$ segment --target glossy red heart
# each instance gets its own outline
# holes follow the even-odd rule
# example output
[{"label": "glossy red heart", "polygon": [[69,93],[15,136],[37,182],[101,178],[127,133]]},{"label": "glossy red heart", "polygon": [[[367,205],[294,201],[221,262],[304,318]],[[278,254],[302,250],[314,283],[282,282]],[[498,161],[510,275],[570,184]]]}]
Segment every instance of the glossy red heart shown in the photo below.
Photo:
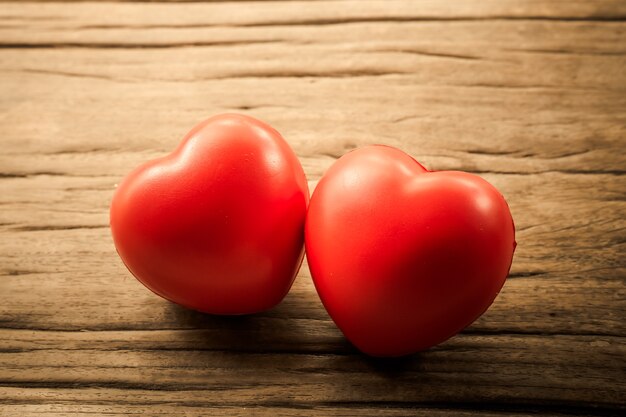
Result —
[{"label": "glossy red heart", "polygon": [[158,295],[189,308],[214,314],[247,314],[269,309],[279,303],[289,290],[303,259],[303,229],[309,195],[306,178],[297,157],[278,132],[266,124],[247,116],[228,114],[209,118],[192,129],[172,154],[142,165],[127,176],[116,190],[111,206],[110,223],[115,245],[122,260],[136,278]]},{"label": "glossy red heart", "polygon": [[504,283],[511,264],[515,246],[513,221],[507,204],[501,194],[485,180],[469,173],[449,171],[430,172],[401,150],[385,146],[370,146],[353,151],[340,158],[321,179],[312,196],[305,226],[305,237],[307,257],[314,283],[321,299],[332,319],[354,345],[365,353],[376,356],[400,356],[429,348],[453,336],[478,318],[491,305]]}]

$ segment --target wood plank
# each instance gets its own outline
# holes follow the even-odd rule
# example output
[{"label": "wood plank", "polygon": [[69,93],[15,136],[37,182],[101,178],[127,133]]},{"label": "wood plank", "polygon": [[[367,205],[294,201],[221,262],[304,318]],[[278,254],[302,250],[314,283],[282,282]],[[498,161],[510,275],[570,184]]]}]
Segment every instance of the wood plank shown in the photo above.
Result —
[{"label": "wood plank", "polygon": [[600,0],[547,1],[527,0],[509,1],[487,0],[477,3],[471,0],[457,0],[454,4],[427,0],[410,1],[398,0],[373,0],[368,1],[350,0],[351,1],[224,2],[173,4],[162,3],[150,4],[132,2],[115,4],[114,8],[105,3],[91,2],[79,2],[70,8],[60,7],[56,4],[13,2],[3,4],[2,15],[10,17],[11,22],[34,21],[39,25],[62,22],[82,26],[102,21],[117,25],[158,24],[164,22],[175,24],[180,22],[197,24],[230,26],[315,24],[320,25],[359,21],[372,22],[387,20],[400,22],[408,20],[429,19],[454,20],[461,19],[556,19],[606,21],[619,20],[626,17],[626,6],[620,0]]},{"label": "wood plank", "polygon": [[[77,416],[86,415],[111,416],[144,415],[181,415],[186,416],[197,415],[210,408],[210,416],[226,416],[230,417],[268,415],[280,417],[303,416],[364,416],[372,413],[372,407],[348,406],[332,406],[288,403],[269,406],[257,406],[235,407],[196,401],[194,395],[202,396],[202,392],[193,392],[173,405],[169,393],[159,396],[151,391],[133,391],[133,395],[146,399],[144,405],[121,405],[113,403],[95,404],[84,404],[85,398],[89,398],[92,390],[88,389],[70,391],[70,397],[82,402],[81,406],[70,402],[56,403],[51,400],[39,404],[36,399],[43,397],[49,398],[68,397],[67,390],[30,389],[26,392],[36,391],[37,393],[28,396],[33,404],[10,405],[3,408],[7,413],[25,417],[47,415]],[[394,407],[390,404],[383,407],[376,409],[376,415],[381,417],[392,416],[431,416],[436,417],[453,415],[461,417],[475,416],[476,412],[442,407],[438,408],[422,407]],[[522,417],[536,416],[537,412],[515,412],[507,411],[481,410],[479,415],[489,417],[503,416]],[[540,414],[544,416],[560,416],[564,415],[551,412]],[[24,397],[24,390],[20,390],[20,398]],[[160,400],[152,399],[161,396]]]},{"label": "wood plank", "polygon": [[[82,388],[96,387],[127,391],[116,395],[125,402],[133,403],[134,390],[167,392],[181,400],[193,398],[208,405],[231,405],[251,403],[272,405],[288,399],[293,402],[325,405],[355,402],[395,404],[405,406],[416,404],[497,404],[522,405],[526,403],[565,407],[581,402],[594,407],[624,408],[623,356],[626,351],[626,344],[622,338],[595,337],[464,336],[453,340],[430,351],[398,361],[380,361],[353,354],[330,355],[251,353],[205,350],[211,339],[187,341],[171,332],[86,332],[70,333],[69,338],[53,332],[19,332],[18,337],[49,345],[36,351],[11,350],[14,332],[3,330],[5,352],[0,358],[0,378],[6,386],[33,388]],[[143,334],[144,345],[148,338],[155,344],[146,350],[135,343],[137,336]],[[60,341],[61,349],[49,348]],[[382,384],[388,385],[386,390],[375,389]],[[263,383],[259,384],[259,374],[263,374]]]},{"label": "wood plank", "polygon": [[[186,328],[205,325],[213,328],[216,323],[172,307],[147,291],[124,269],[113,248],[108,231],[108,204],[116,178],[49,176],[3,179],[1,230],[4,238],[0,243],[0,261],[3,266],[2,286],[4,290],[0,297],[1,319],[5,326],[21,328],[93,329],[146,328]],[[489,332],[589,333],[619,335],[625,332],[626,290],[623,279],[626,268],[623,255],[626,227],[624,193],[624,176],[549,173],[541,175],[483,175],[508,197],[518,228],[518,246],[513,265],[511,278],[491,310],[472,327],[470,331]],[[276,334],[291,326],[282,319],[296,319],[332,339],[338,335],[318,300],[305,264],[294,287],[282,306],[262,317],[259,327],[276,327]],[[23,201],[24,195],[38,198]],[[43,291],[32,292],[34,284]]]},{"label": "wood plank", "polygon": [[[73,175],[122,175],[141,161],[168,153],[191,126],[211,114],[228,111],[248,113],[265,120],[279,129],[301,157],[310,179],[317,179],[336,157],[350,149],[369,143],[381,143],[403,147],[432,169],[462,169],[467,171],[526,173],[550,171],[622,173],[626,156],[621,152],[626,116],[626,95],[613,92],[548,91],[544,89],[520,90],[516,88],[425,86],[412,83],[410,77],[363,77],[355,79],[279,79],[267,84],[255,80],[207,81],[203,82],[118,84],[89,79],[60,77],[43,74],[23,74],[0,79],[6,88],[5,105],[13,108],[4,114],[5,135],[3,139],[4,151],[0,158],[3,175],[24,175],[44,172],[65,173],[71,167]],[[337,89],[342,89],[342,95],[329,100]],[[29,95],[38,96],[39,100],[23,100]]]},{"label": "wood plank", "polygon": [[[287,27],[281,29],[287,40],[271,44],[160,49],[98,49],[96,54],[80,48],[4,50],[0,70],[7,74],[0,82],[5,93],[0,108],[5,108],[6,152],[0,161],[6,175],[46,172],[58,173],[70,163],[74,174],[97,175],[126,171],[137,162],[170,150],[189,127],[209,114],[227,111],[248,112],[278,127],[296,150],[315,180],[337,155],[365,143],[383,143],[402,147],[433,168],[505,172],[542,172],[546,171],[622,173],[626,159],[621,146],[626,124],[626,89],[623,22],[595,24],[564,22],[557,37],[549,35],[555,23],[505,21],[390,24],[381,22],[335,27]],[[216,33],[201,34],[193,28],[190,43],[213,38]],[[282,58],[291,54],[296,43],[301,59],[284,62]],[[273,36],[267,28],[254,29],[250,36]],[[14,160],[13,153],[32,153],[30,159]],[[359,43],[374,28],[380,35]],[[228,37],[242,28],[221,28]],[[113,28],[93,36],[106,40]],[[313,37],[317,40],[308,44],[297,43]],[[171,40],[170,32],[156,36]],[[114,35],[129,40],[128,33]],[[109,153],[123,153],[113,159]],[[158,115],[160,123],[150,123]],[[118,161],[129,158],[122,167]]]}]

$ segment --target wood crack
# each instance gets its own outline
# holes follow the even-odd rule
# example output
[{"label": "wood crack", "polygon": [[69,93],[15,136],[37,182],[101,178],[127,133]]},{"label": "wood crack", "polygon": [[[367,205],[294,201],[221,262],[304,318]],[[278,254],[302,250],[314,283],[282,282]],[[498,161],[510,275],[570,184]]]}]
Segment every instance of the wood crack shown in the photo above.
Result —
[{"label": "wood crack", "polygon": [[519,402],[506,400],[489,402],[482,400],[475,402],[432,402],[428,401],[419,403],[410,401],[404,402],[377,401],[359,402],[351,401],[323,402],[327,406],[335,405],[335,407],[341,405],[350,407],[363,406],[386,408],[415,409],[429,409],[479,412],[497,412],[506,415],[515,412],[524,412],[528,413],[530,409],[534,413],[566,413],[570,415],[586,415],[609,416],[615,415],[624,409],[619,403],[614,406],[607,405],[601,406],[591,406],[587,404],[582,405],[578,404],[550,402],[538,403],[534,401],[530,404],[527,402]]},{"label": "wood crack", "polygon": [[[398,71],[392,71],[369,69],[356,69],[354,70],[321,72],[303,71],[279,72],[262,72],[240,73],[232,75],[209,77],[200,77],[195,80],[222,80],[235,79],[258,78],[338,78],[361,77],[375,77],[395,75],[405,75],[409,73]],[[178,81],[164,79],[161,81]]]},{"label": "wood crack", "polygon": [[621,176],[626,174],[626,170],[593,170],[571,169],[560,169],[536,171],[531,171],[527,172],[511,170],[512,171],[492,170],[479,170],[458,168],[458,169],[468,173],[481,174],[492,174],[515,175],[533,175],[555,173],[577,175],[604,175]]},{"label": "wood crack", "polygon": [[543,271],[531,271],[527,272],[521,272],[509,273],[506,279],[511,278],[525,278],[539,276],[547,274],[547,272]]},{"label": "wood crack", "polygon": [[436,52],[423,50],[404,48],[378,48],[376,49],[368,49],[364,50],[365,52],[384,53],[398,53],[411,54],[421,56],[433,57],[440,58],[447,58],[463,60],[487,60],[483,57],[473,55],[453,54],[454,53]]},{"label": "wood crack", "polygon": [[516,52],[522,52],[544,54],[571,55],[579,55],[602,56],[621,56],[626,55],[626,51],[581,51],[566,49],[546,49],[524,48],[504,48],[503,50],[507,51]]},{"label": "wood crack", "polygon": [[0,276],[14,276],[29,275],[42,273],[42,271],[28,270],[9,269],[7,270],[1,270],[0,272]]},{"label": "wood crack", "polygon": [[498,156],[503,156],[514,155],[518,153],[520,151],[507,151],[505,150],[501,151],[495,150],[475,149],[471,149],[469,150],[461,151],[463,152],[474,155]]},{"label": "wood crack", "polygon": [[[143,80],[170,82],[220,81],[235,79],[252,79],[283,78],[339,78],[362,77],[376,77],[394,75],[406,75],[406,72],[390,71],[366,69],[356,70],[320,72],[304,71],[280,72],[261,72],[241,73],[229,75],[205,77],[197,76],[192,79],[168,78],[144,78]],[[119,82],[138,82],[142,80],[116,78],[97,74],[91,74],[54,70],[48,70],[24,68],[18,69],[9,69],[3,71],[12,71],[70,77],[74,77],[93,78]]]},{"label": "wood crack", "polygon": [[94,79],[98,79],[112,81],[127,81],[121,79],[104,75],[94,74],[90,74],[74,72],[54,70],[47,70],[26,68],[22,68],[18,70],[12,70],[14,71],[37,74],[54,75],[69,77],[87,78]]},{"label": "wood crack", "polygon": [[[178,327],[160,328],[124,327],[109,326],[105,327],[61,328],[52,326],[47,328],[26,325],[20,326],[16,325],[12,322],[4,322],[0,321],[0,331],[4,330],[13,331],[31,331],[57,333],[88,333],[95,332],[99,333],[116,332],[205,332],[211,330],[219,331],[221,327],[208,328],[210,327]],[[505,329],[475,329],[470,326],[459,333],[463,335],[480,336],[526,336],[549,337],[586,337],[590,338],[601,337],[624,338],[625,336],[618,332],[603,332],[550,331],[532,330],[525,331]],[[258,346],[254,346],[255,352],[264,353],[279,353],[287,351],[310,354],[316,352],[323,353],[327,351],[330,354],[342,354],[335,345],[332,350],[297,349],[298,350],[280,349],[274,349],[263,351],[258,351]],[[331,323],[331,319],[322,319],[308,318],[303,320],[320,321]],[[213,348],[205,350],[223,351],[225,349]],[[272,319],[272,317],[264,317],[267,319]],[[282,319],[290,319],[286,317]]]},{"label": "wood crack", "polygon": [[279,43],[283,40],[258,40],[252,39],[243,41],[241,40],[225,41],[203,42],[157,43],[152,44],[138,43],[112,43],[64,42],[54,42],[12,43],[4,42],[0,43],[0,49],[41,49],[64,48],[80,48],[103,49],[153,49],[172,48],[195,47],[218,46],[237,46],[257,44]]},{"label": "wood crack", "polygon": [[580,17],[574,16],[568,16],[564,17],[535,15],[517,16],[495,15],[491,16],[478,16],[474,17],[470,16],[463,17],[429,16],[420,17],[408,16],[370,17],[305,19],[298,21],[276,21],[243,23],[221,26],[228,27],[256,27],[279,26],[320,26],[350,24],[371,23],[419,23],[442,22],[474,22],[497,21],[536,21],[559,22],[622,22],[626,21],[626,15],[607,15]]},{"label": "wood crack", "polygon": [[[274,410],[307,410],[328,411],[330,415],[340,410],[344,412],[353,409],[356,415],[366,409],[368,414],[391,409],[402,411],[406,410],[407,414],[413,414],[418,411],[433,411],[446,412],[450,415],[461,412],[469,412],[479,414],[488,413],[494,415],[509,416],[513,413],[522,413],[526,415],[555,415],[586,416],[590,415],[603,416],[621,416],[624,409],[619,405],[613,406],[594,406],[574,404],[538,404],[520,401],[494,401],[466,402],[404,401],[319,401],[313,400],[308,402],[298,401],[266,401],[253,403],[245,402],[198,400],[184,399],[183,407],[222,410],[229,408],[245,407],[244,410],[255,410],[264,414],[270,414]],[[152,415],[159,406],[171,406],[173,401],[154,398],[146,399],[139,395],[131,401],[118,399],[112,400],[101,400],[91,399],[79,402],[85,406],[111,406],[112,402],[118,405],[155,407],[148,413]],[[0,398],[0,404],[49,405],[51,400],[47,398],[30,398],[26,399],[14,397],[15,398]],[[75,400],[64,400],[55,398],[54,403],[60,405],[64,404],[75,405]],[[106,415],[114,413],[111,409],[107,408]],[[90,414],[89,410],[80,413]]]},{"label": "wood crack", "polygon": [[469,22],[510,21],[536,21],[559,22],[621,22],[626,21],[626,15],[570,16],[557,16],[523,15],[518,16],[504,15],[494,15],[490,16],[427,16],[419,17],[415,16],[359,17],[327,18],[316,18],[284,21],[280,20],[260,22],[253,22],[178,24],[156,24],[134,25],[107,24],[83,25],[66,29],[82,29],[86,30],[103,29],[171,29],[226,28],[236,28],[240,27],[251,28],[303,26],[327,26],[369,23],[406,23]]},{"label": "wood crack", "polygon": [[110,153],[115,152],[120,150],[118,149],[103,148],[97,147],[87,149],[73,149],[61,150],[52,152],[44,153],[42,154],[49,155],[58,155],[79,154],[103,153]]},{"label": "wood crack", "polygon": [[33,176],[61,176],[65,175],[65,174],[54,172],[42,171],[38,171],[40,172],[25,173],[17,172],[0,172],[0,179],[3,178],[25,178]]},{"label": "wood crack", "polygon": [[87,229],[97,229],[108,228],[110,225],[30,225],[26,226],[13,227],[9,230],[25,232],[38,231],[53,231],[64,230]]},{"label": "wood crack", "polygon": [[492,156],[509,156],[522,159],[532,158],[542,160],[554,160],[568,157],[584,155],[589,153],[592,151],[587,149],[579,151],[564,152],[553,156],[539,156],[533,153],[529,153],[528,151],[520,150],[515,150],[511,151],[505,150],[469,149],[471,150],[460,151],[473,155]]},{"label": "wood crack", "polygon": [[[603,402],[596,404],[582,403],[574,403],[570,401],[544,400],[517,398],[513,400],[509,398],[487,400],[480,398],[476,402],[454,401],[439,402],[435,401],[417,401],[409,399],[392,401],[388,400],[365,400],[361,401],[349,400],[323,401],[313,400],[309,402],[293,401],[260,400],[251,405],[245,400],[241,402],[222,400],[218,401],[184,402],[185,406],[206,408],[211,407],[235,407],[245,405],[246,408],[265,409],[269,408],[310,410],[329,408],[356,409],[367,408],[371,410],[382,409],[416,410],[416,409],[452,411],[494,412],[508,415],[513,412],[554,413],[573,415],[587,415],[608,416],[619,415],[625,409],[621,402],[611,403]],[[54,381],[25,380],[21,381],[0,381],[0,386],[15,388],[31,389],[35,388],[78,389],[88,388],[145,391],[179,392],[188,390],[199,391],[222,391],[253,388],[252,384],[241,384],[225,386],[216,384],[208,386],[201,384],[161,384],[142,382],[134,383],[114,380],[98,381]],[[518,387],[555,389],[551,386],[527,385],[512,385],[511,388]],[[11,403],[12,400],[1,400],[0,403]],[[43,400],[28,400],[28,404]],[[478,384],[488,388],[492,384]],[[157,405],[160,403],[151,401],[149,405]],[[164,405],[172,402],[163,402]]]},{"label": "wood crack", "polygon": [[[459,84],[452,85],[457,87],[480,88],[512,89],[521,90],[531,90],[535,89],[556,90],[579,91],[583,92],[586,91],[595,91],[606,92],[607,90],[601,88],[589,87],[583,87],[543,84],[506,84],[486,83],[464,84]],[[615,88],[610,91],[615,92],[619,92],[626,91],[623,89]]]},{"label": "wood crack", "polygon": [[104,178],[111,177],[118,178],[121,176],[117,175],[100,174],[98,175],[76,174],[66,173],[62,172],[46,171],[38,171],[34,172],[0,172],[0,179],[14,179],[29,178],[41,176],[56,176],[65,177],[88,178]]}]

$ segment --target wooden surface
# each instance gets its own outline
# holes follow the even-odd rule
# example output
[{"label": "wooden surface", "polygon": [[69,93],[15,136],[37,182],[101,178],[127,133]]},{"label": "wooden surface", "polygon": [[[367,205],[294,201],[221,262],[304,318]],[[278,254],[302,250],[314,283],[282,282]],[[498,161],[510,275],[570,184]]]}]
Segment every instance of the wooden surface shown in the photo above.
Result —
[{"label": "wooden surface", "polygon": [[[599,414],[622,416],[626,409],[626,7],[625,1],[457,1],[281,1],[192,3],[0,3],[0,415],[325,415],[428,416]],[[365,144],[382,143],[401,147],[432,169],[457,169],[477,173],[498,187],[507,198],[516,222],[518,246],[509,280],[491,309],[461,334],[434,349],[400,360],[375,360],[363,356],[347,343],[321,307],[305,263],[289,295],[280,306],[264,314],[235,318],[213,317],[185,310],[152,295],[127,272],[116,255],[108,228],[108,207],[115,184],[135,165],[171,151],[190,127],[210,115],[229,111],[253,115],[277,127],[300,157],[312,188],[326,169],[345,151]]]}]

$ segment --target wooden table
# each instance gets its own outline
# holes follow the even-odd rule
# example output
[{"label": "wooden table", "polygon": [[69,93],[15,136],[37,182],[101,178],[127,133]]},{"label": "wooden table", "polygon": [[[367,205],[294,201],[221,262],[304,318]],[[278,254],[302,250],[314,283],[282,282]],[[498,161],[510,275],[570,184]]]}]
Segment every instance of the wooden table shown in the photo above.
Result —
[{"label": "wooden table", "polygon": [[[192,3],[0,3],[0,415],[316,415],[426,416],[587,414],[618,415],[626,408],[626,1],[540,1],[280,1]],[[345,341],[320,304],[305,263],[289,295],[280,306],[263,314],[235,318],[207,316],[177,307],[150,293],[129,274],[115,253],[108,227],[108,206],[116,183],[139,162],[169,153],[192,125],[209,116],[223,111],[250,114],[276,126],[299,155],[312,187],[337,157],[358,146],[379,142],[400,147],[434,170],[464,170],[481,175],[504,192],[516,221],[518,246],[509,280],[491,309],[468,329],[437,348],[399,360],[376,360],[361,355]]]}]

